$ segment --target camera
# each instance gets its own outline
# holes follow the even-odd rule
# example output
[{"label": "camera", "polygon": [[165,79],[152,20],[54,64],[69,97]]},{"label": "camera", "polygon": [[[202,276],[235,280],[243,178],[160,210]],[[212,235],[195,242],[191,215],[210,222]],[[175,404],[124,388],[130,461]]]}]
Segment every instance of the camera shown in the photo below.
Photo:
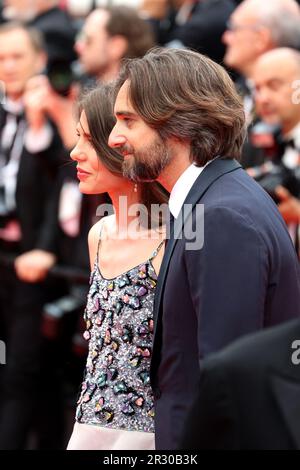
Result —
[{"label": "camera", "polygon": [[275,192],[276,187],[281,186],[285,187],[291,194],[293,196],[299,199],[300,197],[300,166],[293,169],[288,168],[281,162],[276,163],[269,161],[261,165],[247,169],[247,171],[273,199],[277,204],[280,202]]},{"label": "camera", "polygon": [[68,61],[62,59],[62,60],[51,61],[47,67],[46,73],[52,88],[55,92],[65,97],[69,94],[71,86],[76,80],[75,74],[72,67],[72,64]]},{"label": "camera", "polygon": [[271,125],[261,121],[257,121],[252,128],[250,134],[250,140],[253,147],[261,148],[264,163],[260,165],[248,167],[247,170],[248,174],[254,178],[260,185],[272,198],[277,204],[280,202],[274,190],[279,186],[283,186],[296,198],[300,199],[300,165],[293,168],[287,167],[284,163],[282,158],[284,154],[287,144],[282,135],[282,128],[278,125]]},{"label": "camera", "polygon": [[62,331],[70,319],[72,323],[77,321],[82,314],[86,304],[86,286],[73,286],[69,294],[54,301],[44,305],[43,310],[42,332],[45,337],[52,340],[58,338],[62,333]]}]

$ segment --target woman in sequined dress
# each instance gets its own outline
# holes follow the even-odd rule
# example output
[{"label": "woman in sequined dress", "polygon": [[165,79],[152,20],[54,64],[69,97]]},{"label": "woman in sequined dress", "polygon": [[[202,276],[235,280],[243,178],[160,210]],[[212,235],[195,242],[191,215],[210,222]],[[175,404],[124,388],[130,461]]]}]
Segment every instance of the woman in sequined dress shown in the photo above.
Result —
[{"label": "woman in sequined dress", "polygon": [[82,193],[89,194],[108,193],[112,201],[114,214],[103,218],[92,227],[89,236],[89,244],[91,267],[90,287],[84,317],[86,324],[85,338],[89,343],[88,357],[76,412],[76,419],[72,435],[68,445],[68,450],[79,449],[154,449],[154,418],[153,399],[149,377],[152,346],[153,324],[153,302],[157,279],[164,249],[165,232],[161,223],[156,223],[156,229],[137,225],[136,210],[132,216],[124,203],[130,208],[133,204],[142,203],[149,209],[151,203],[160,204],[167,201],[167,195],[157,183],[136,185],[122,176],[122,157],[107,146],[107,140],[114,123],[110,85],[104,85],[88,93],[79,104],[78,141],[70,156],[77,164],[79,187]]}]

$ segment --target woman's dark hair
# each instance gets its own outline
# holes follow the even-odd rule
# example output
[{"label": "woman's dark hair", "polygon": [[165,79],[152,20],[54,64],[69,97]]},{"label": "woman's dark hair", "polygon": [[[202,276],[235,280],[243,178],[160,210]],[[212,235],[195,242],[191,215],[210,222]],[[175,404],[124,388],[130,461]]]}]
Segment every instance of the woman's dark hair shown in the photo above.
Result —
[{"label": "woman's dark hair", "polygon": [[246,134],[245,115],[242,101],[235,89],[233,82],[224,68],[205,56],[189,50],[155,48],[149,52],[142,58],[127,60],[116,83],[116,93],[127,79],[129,83],[129,97],[133,107],[146,124],[155,129],[163,140],[170,138],[189,143],[191,148],[190,160],[197,165],[202,166],[218,155],[229,158],[239,158]]},{"label": "woman's dark hair", "polygon": [[[108,146],[108,138],[115,124],[115,118],[113,113],[114,93],[115,86],[111,83],[98,85],[95,89],[85,91],[81,96],[77,106],[78,116],[84,111],[87,119],[92,144],[101,162],[111,173],[121,176],[123,175],[122,167],[123,163],[123,157],[115,150]],[[139,183],[141,198],[140,203],[144,205],[147,209],[148,219],[148,226],[153,226],[153,222],[158,222],[151,219],[151,205],[167,203],[169,195],[167,191],[156,181],[151,183]]]}]

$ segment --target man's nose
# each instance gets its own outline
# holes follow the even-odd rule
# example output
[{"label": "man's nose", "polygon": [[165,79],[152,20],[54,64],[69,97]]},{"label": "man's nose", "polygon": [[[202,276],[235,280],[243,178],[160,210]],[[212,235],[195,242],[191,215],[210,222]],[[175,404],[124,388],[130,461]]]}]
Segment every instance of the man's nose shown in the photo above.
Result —
[{"label": "man's nose", "polygon": [[260,90],[255,89],[254,94],[254,100],[257,105],[270,101],[269,100],[268,92],[264,89],[258,89]]},{"label": "man's nose", "polygon": [[118,132],[118,129],[116,125],[112,130],[109,136],[108,143],[108,145],[112,148],[117,148],[125,144],[126,142],[126,137]]},{"label": "man's nose", "polygon": [[228,46],[231,44],[233,36],[233,32],[231,31],[232,30],[226,29],[221,38],[222,43]]}]

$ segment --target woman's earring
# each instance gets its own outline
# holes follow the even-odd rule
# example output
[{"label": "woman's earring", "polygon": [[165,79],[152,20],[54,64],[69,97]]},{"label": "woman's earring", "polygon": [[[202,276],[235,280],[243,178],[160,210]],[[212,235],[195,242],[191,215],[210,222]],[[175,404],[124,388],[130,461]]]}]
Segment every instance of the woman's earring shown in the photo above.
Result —
[{"label": "woman's earring", "polygon": [[135,183],[134,186],[134,192],[137,193],[138,187],[137,188],[137,183]]}]

